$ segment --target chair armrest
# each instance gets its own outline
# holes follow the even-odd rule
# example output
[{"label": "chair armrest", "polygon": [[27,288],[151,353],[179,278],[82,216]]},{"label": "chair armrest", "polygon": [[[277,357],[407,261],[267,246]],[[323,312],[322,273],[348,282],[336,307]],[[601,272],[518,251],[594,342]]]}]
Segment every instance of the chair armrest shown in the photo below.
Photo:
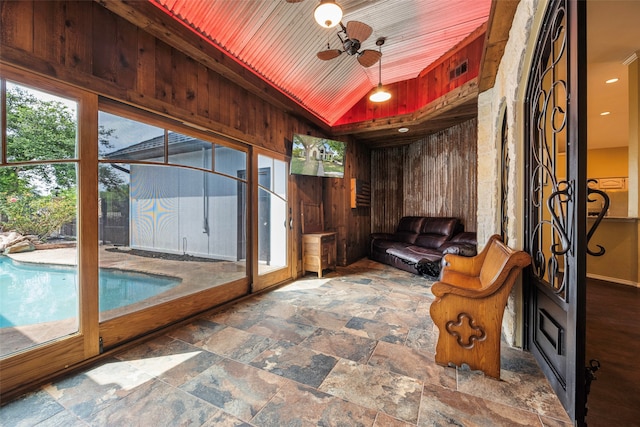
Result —
[{"label": "chair armrest", "polygon": [[431,288],[431,292],[437,297],[441,297],[447,294],[454,294],[471,298],[475,298],[476,297],[481,286],[479,279],[456,271],[442,271],[440,280],[434,283]]},{"label": "chair armrest", "polygon": [[481,268],[484,257],[477,255],[473,257],[468,257],[452,254],[445,254],[443,258],[443,274],[447,271],[457,272],[467,276],[478,276]]}]

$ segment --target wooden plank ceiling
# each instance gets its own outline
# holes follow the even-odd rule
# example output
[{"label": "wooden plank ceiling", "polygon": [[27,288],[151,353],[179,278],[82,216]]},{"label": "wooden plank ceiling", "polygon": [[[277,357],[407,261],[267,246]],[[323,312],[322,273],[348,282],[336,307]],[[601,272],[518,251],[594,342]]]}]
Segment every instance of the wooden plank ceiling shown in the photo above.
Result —
[{"label": "wooden plank ceiling", "polygon": [[[361,66],[355,57],[345,54],[328,61],[318,60],[316,53],[327,48],[327,42],[333,50],[341,47],[336,28],[325,29],[314,23],[313,12],[318,0],[305,0],[298,3],[291,3],[283,0],[148,0],[153,4],[180,22],[194,30],[210,43],[224,51],[278,90],[286,94],[326,126],[332,126],[356,103],[371,93],[378,83],[379,73],[378,64],[368,68]],[[488,20],[491,4],[491,0],[338,0],[344,12],[342,22],[361,21],[373,27],[373,34],[362,43],[362,49],[376,49],[375,40],[384,36],[387,40],[382,48],[381,76],[384,85],[415,78],[445,53]],[[442,120],[475,113],[474,107],[468,101],[460,111],[449,112]],[[371,128],[368,135],[359,136],[375,145],[375,129]],[[387,129],[381,134],[386,141],[391,130]],[[435,125],[421,124],[427,130]]]}]

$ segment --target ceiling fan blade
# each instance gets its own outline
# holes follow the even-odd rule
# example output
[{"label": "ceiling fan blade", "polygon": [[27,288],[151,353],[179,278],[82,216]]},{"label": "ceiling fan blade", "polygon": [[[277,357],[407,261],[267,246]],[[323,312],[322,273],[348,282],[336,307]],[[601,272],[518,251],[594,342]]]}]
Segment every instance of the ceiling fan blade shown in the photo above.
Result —
[{"label": "ceiling fan blade", "polygon": [[382,55],[379,51],[371,50],[367,49],[358,54],[357,60],[362,66],[367,68],[372,66],[377,63],[380,59]]},{"label": "ceiling fan blade", "polygon": [[371,36],[373,30],[370,26],[364,23],[357,21],[349,21],[346,26],[346,30],[348,38],[355,39],[362,43]]},{"label": "ceiling fan blade", "polygon": [[304,1],[302,0],[286,0],[286,2],[291,3],[298,3]]},{"label": "ceiling fan blade", "polygon": [[322,60],[330,60],[335,58],[339,56],[342,52],[341,50],[337,49],[332,49],[323,51],[317,53],[317,57]]}]

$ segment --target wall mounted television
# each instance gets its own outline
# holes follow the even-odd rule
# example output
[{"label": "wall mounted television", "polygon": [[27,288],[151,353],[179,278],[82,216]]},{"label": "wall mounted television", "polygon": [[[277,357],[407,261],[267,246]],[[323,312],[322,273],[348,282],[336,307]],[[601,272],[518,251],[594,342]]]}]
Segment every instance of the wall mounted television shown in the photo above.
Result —
[{"label": "wall mounted television", "polygon": [[325,177],[336,178],[344,178],[344,169],[346,149],[346,143],[330,139],[316,137],[308,135],[294,134],[292,142],[290,173],[294,174]]}]

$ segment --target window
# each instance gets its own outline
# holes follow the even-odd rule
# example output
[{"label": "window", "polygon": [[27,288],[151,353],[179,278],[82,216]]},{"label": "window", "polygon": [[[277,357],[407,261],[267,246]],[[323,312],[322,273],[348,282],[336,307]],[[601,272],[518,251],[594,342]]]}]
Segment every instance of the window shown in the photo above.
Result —
[{"label": "window", "polygon": [[[0,162],[0,248],[7,256],[0,257],[0,325],[1,357],[77,332],[79,304],[76,219],[77,215],[77,144],[78,134],[77,101],[8,81],[3,79],[3,133]],[[39,251],[33,252],[37,244]]]},{"label": "window", "polygon": [[[242,150],[168,128],[159,123],[150,124],[101,110],[99,117],[101,149],[100,156],[100,243],[99,256],[101,268],[122,272],[134,278],[108,281],[101,273],[100,321],[107,320],[156,304],[231,282],[247,276],[245,231],[247,221],[245,205],[247,156]],[[108,294],[102,290],[107,288],[116,288]]]}]

